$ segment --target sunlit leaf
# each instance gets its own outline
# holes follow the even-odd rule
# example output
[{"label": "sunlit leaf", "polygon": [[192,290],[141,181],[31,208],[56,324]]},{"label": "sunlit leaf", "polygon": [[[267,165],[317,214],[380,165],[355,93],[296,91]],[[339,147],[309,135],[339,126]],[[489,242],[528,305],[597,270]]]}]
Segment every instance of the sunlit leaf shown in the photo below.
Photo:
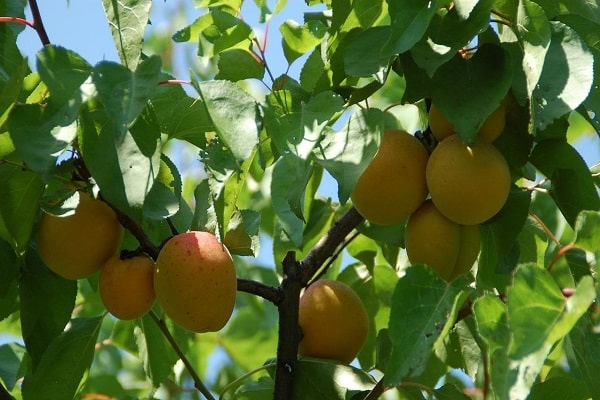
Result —
[{"label": "sunlit leaf", "polygon": [[310,51],[321,42],[326,32],[326,28],[321,22],[313,20],[308,22],[303,26],[292,20],[287,20],[279,28],[282,35],[282,46],[287,61],[290,64],[302,55]]}]

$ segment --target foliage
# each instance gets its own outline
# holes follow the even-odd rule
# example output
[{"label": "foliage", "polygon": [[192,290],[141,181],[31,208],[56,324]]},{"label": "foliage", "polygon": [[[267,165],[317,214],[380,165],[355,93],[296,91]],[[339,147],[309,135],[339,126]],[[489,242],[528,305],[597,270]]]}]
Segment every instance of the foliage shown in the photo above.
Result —
[{"label": "foliage", "polygon": [[[0,398],[24,399],[120,398],[213,398],[217,392],[225,399],[303,399],[449,399],[472,398],[499,399],[600,398],[600,311],[597,302],[600,291],[600,167],[587,165],[573,139],[586,129],[600,133],[600,3],[587,0],[433,0],[306,0],[306,14],[280,24],[281,48],[288,65],[286,71],[273,71],[266,53],[266,40],[255,33],[287,6],[286,1],[194,0],[196,20],[172,30],[173,46],[192,43],[204,67],[192,66],[191,77],[172,77],[170,52],[152,52],[151,0],[102,1],[120,59],[92,65],[76,52],[48,41],[35,0],[0,0],[0,340]],[[404,222],[384,227],[362,221],[348,200],[357,180],[376,153],[385,129],[397,128],[427,136],[427,107],[433,101],[450,120],[463,142],[472,143],[479,127],[502,100],[506,102],[506,127],[495,144],[509,163],[513,188],[503,209],[481,227],[482,248],[472,273],[447,283],[424,265],[409,266],[404,250]],[[38,255],[37,228],[42,209],[59,215],[73,210],[72,192],[85,186],[115,208],[126,231],[122,249],[141,250],[156,258],[160,245],[175,232],[206,229],[232,245],[238,277],[238,297],[233,317],[219,333],[193,334],[165,319],[158,303],[144,318],[120,322],[105,311],[97,291],[98,275],[73,282],[51,274]],[[297,295],[310,280],[323,276],[342,281],[353,287],[368,309],[370,330],[365,346],[352,366],[312,358],[297,359]],[[35,29],[43,43],[34,61],[23,58],[16,41],[23,29]],[[178,148],[191,149],[202,163],[204,179],[179,166]],[[334,178],[338,199],[323,198],[318,190],[327,174]],[[253,26],[242,15],[249,8],[256,9],[260,20]],[[268,265],[256,258],[259,250],[274,256]],[[29,5],[34,21],[23,19]],[[298,76],[288,75],[291,67],[300,67]]]}]

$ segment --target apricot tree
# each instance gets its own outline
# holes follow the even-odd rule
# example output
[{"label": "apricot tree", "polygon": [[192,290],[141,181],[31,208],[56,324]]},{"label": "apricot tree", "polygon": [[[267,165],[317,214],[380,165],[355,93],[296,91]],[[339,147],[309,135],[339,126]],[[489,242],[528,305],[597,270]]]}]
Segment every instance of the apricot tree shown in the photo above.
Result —
[{"label": "apricot tree", "polygon": [[[181,0],[195,15],[162,37],[150,20],[151,0],[101,1],[120,60],[89,63],[77,48],[64,48],[48,35],[36,0],[0,0],[0,399],[355,399],[600,399],[600,196],[600,42],[600,5],[594,0],[305,0],[303,15],[275,24],[276,16],[291,5],[283,1]],[[106,307],[98,287],[103,264],[142,255],[174,269],[176,277],[165,284],[169,306],[162,293],[143,316],[128,320],[133,304]],[[298,321],[302,290],[324,286],[323,282],[342,281],[347,301],[339,314],[313,320],[303,310],[302,325],[311,327],[312,350],[342,345],[348,339],[338,329],[354,315],[360,328],[349,351],[298,352],[304,335]],[[413,221],[419,256],[412,265],[407,256],[405,234],[409,213],[429,208],[438,226],[418,226],[419,214]],[[17,40],[25,29],[38,33],[41,45],[34,59],[25,58]],[[174,74],[172,54],[176,47],[195,48],[185,76]],[[233,259],[236,279],[210,280],[201,270],[230,264]],[[353,192],[360,187],[360,198],[378,215],[373,222],[352,205]],[[225,310],[225,327],[215,332],[200,321]],[[104,209],[70,226],[90,201]],[[387,151],[385,131],[403,135],[398,149]],[[266,44],[282,52],[287,66],[275,68]],[[392,195],[397,196],[401,217],[385,215]],[[175,246],[186,232],[212,238]],[[86,263],[102,242],[110,243],[98,259]],[[438,141],[429,128],[429,117],[443,129]],[[154,266],[154,290],[167,281]],[[111,234],[104,233],[102,214],[113,219]],[[148,270],[119,279],[149,280]],[[322,295],[318,306],[333,304],[337,296]],[[323,187],[333,187],[337,195],[323,196]],[[194,154],[194,163],[186,163],[182,154]],[[352,363],[346,359],[364,341]],[[282,42],[268,41],[278,29]],[[71,32],[88,36],[93,47],[94,32]],[[195,326],[179,326],[194,315]],[[460,246],[467,231],[469,247]],[[236,298],[230,318],[233,285]]]}]

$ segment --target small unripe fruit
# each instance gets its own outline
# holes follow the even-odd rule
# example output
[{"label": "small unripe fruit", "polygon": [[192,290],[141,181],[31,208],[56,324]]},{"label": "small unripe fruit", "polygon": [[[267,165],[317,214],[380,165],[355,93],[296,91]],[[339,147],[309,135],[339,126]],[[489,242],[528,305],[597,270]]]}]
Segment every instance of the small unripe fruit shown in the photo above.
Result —
[{"label": "small unripe fruit", "polygon": [[116,317],[123,320],[130,320],[139,318],[148,312],[154,303],[155,297],[153,282],[155,264],[150,258],[144,255],[140,255],[129,258],[123,259],[116,255],[108,260],[100,272],[99,283],[99,294],[107,310]]},{"label": "small unripe fruit", "polygon": [[330,280],[318,280],[306,288],[300,299],[299,310],[299,322],[303,335],[299,345],[299,355],[336,360],[345,363],[351,362],[359,353],[366,339],[369,328],[368,316],[365,308],[360,298],[351,288],[342,282]]},{"label": "small unripe fruit", "polygon": [[478,225],[467,226],[456,224],[441,214],[429,199],[411,215],[407,223],[405,234],[405,244],[408,257],[412,264],[423,263],[435,270],[442,279],[450,281],[457,276],[468,272],[476,260],[480,247],[480,234]]},{"label": "small unripe fruit", "polygon": [[45,264],[56,274],[65,278],[74,280],[87,277],[98,271],[108,259],[118,251],[123,235],[123,229],[119,222],[115,213],[107,204],[99,200],[95,200],[85,193],[79,193],[79,203],[72,215],[64,217],[60,217],[44,213],[40,220],[38,236],[39,253]]},{"label": "small unripe fruit", "polygon": [[494,216],[503,206],[508,198],[511,180],[508,164],[500,152],[491,144],[484,142],[479,142],[474,146],[469,146],[462,142],[457,135],[453,135],[438,144],[429,159],[426,170],[427,182],[432,200],[438,210],[449,219],[459,224],[466,225],[474,225],[482,223]]},{"label": "small unripe fruit", "polygon": [[399,222],[408,217],[425,199],[428,193],[425,177],[425,171],[428,155],[425,149],[418,139],[406,132],[397,130],[386,130],[378,152],[359,179],[351,195],[353,205],[364,218],[376,224],[389,225]]},{"label": "small unripe fruit", "polygon": [[227,248],[212,234],[207,232],[193,231],[174,236],[165,243],[158,256],[154,277],[154,286],[157,300],[167,316],[182,327],[195,332],[209,332],[221,330],[231,316],[235,304],[237,281],[233,260]]}]

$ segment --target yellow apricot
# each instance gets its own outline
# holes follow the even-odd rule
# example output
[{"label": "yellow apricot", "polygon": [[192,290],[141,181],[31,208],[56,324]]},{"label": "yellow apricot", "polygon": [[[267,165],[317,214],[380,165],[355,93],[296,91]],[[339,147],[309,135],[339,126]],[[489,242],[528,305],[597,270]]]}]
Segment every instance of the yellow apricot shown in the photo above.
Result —
[{"label": "yellow apricot", "polygon": [[412,264],[423,263],[434,269],[443,280],[450,281],[459,275],[468,272],[473,265],[479,252],[480,244],[479,225],[468,226],[460,225],[451,221],[439,212],[431,201],[427,200],[417,211],[411,215],[407,223],[405,234],[405,244],[408,257]]},{"label": "yellow apricot", "polygon": [[376,224],[387,225],[399,222],[406,218],[424,201],[428,191],[425,178],[425,171],[428,155],[425,149],[418,139],[406,132],[397,130],[386,130],[378,152],[358,180],[351,197],[354,206],[363,217]]},{"label": "yellow apricot", "polygon": [[115,213],[107,204],[99,200],[95,200],[85,193],[79,193],[79,203],[72,215],[61,217],[43,213],[39,224],[38,243],[40,256],[49,269],[62,277],[75,280],[87,277],[98,271],[108,259],[118,251],[123,235],[123,229],[119,222]]},{"label": "yellow apricot", "polygon": [[191,231],[174,236],[165,243],[158,256],[154,276],[154,286],[157,300],[167,316],[182,327],[195,332],[210,332],[220,330],[229,320],[235,304],[237,285],[236,273],[231,255],[225,246],[219,242],[213,234],[207,232]]},{"label": "yellow apricot", "polygon": [[123,259],[116,255],[108,260],[100,272],[99,283],[99,293],[102,301],[108,311],[117,318],[124,320],[130,320],[138,318],[148,312],[154,303],[155,297],[153,282],[155,264],[150,258],[144,255],[140,255],[129,258]]},{"label": "yellow apricot", "polygon": [[[506,113],[504,102],[501,102],[498,108],[493,111],[483,123],[478,132],[478,139],[489,142],[493,142],[502,132],[504,130]],[[436,105],[432,103],[429,112],[429,125],[432,133],[439,143],[446,138],[456,133],[455,128],[447,118]]]},{"label": "yellow apricot", "polygon": [[506,201],[510,190],[510,173],[508,165],[501,153],[493,145],[482,141],[473,146],[469,146],[462,142],[457,135],[453,135],[438,144],[430,156],[426,171],[427,182],[432,200],[438,210],[449,219],[459,224],[466,225],[474,225],[482,223],[492,217],[502,208]]},{"label": "yellow apricot", "polygon": [[351,362],[359,353],[366,339],[369,328],[368,316],[365,308],[359,296],[348,286],[342,282],[323,279],[315,282],[305,289],[300,299],[299,308],[299,323],[303,335],[299,345],[299,355],[336,360],[345,363]]}]

